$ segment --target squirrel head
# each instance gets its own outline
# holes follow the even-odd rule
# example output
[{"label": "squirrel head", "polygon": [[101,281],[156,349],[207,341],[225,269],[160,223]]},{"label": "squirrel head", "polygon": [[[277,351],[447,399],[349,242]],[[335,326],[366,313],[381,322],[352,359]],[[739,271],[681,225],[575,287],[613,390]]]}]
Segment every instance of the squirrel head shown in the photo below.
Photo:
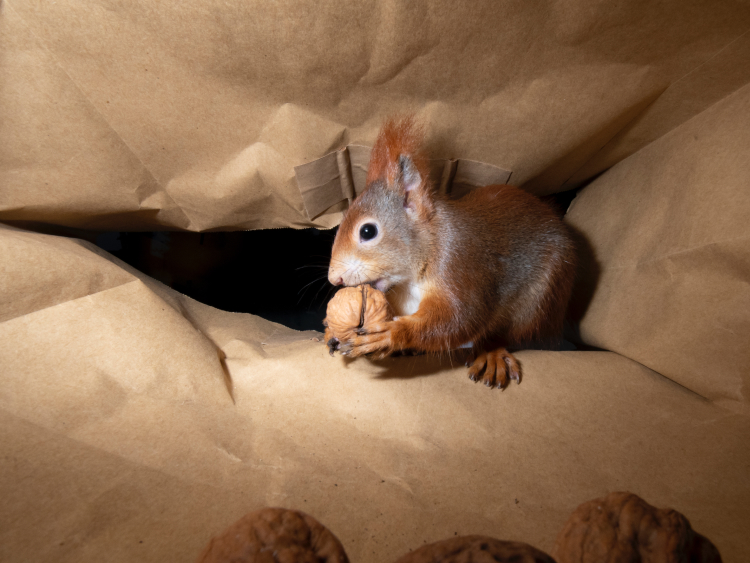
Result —
[{"label": "squirrel head", "polygon": [[416,279],[424,261],[428,243],[429,223],[435,213],[434,194],[429,184],[426,161],[419,152],[423,136],[421,128],[416,124],[413,117],[388,120],[381,130],[372,151],[365,190],[351,204],[340,226],[334,242],[328,278],[332,284],[351,286],[369,283],[383,292],[402,282]]}]

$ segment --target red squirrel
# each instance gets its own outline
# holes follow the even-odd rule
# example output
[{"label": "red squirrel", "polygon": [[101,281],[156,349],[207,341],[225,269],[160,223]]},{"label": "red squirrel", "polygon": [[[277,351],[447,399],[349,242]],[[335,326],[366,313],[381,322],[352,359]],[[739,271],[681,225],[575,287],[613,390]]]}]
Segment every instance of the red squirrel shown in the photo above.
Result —
[{"label": "red squirrel", "polygon": [[494,185],[475,189],[456,201],[439,195],[429,182],[427,161],[420,150],[423,134],[413,117],[388,120],[383,126],[372,150],[365,189],[350,205],[335,237],[328,277],[331,284],[350,286],[369,284],[385,293],[397,316],[391,321],[366,326],[346,342],[329,342],[329,346],[350,357],[368,355],[379,358],[401,350],[432,352],[449,351],[471,343],[469,377],[490,387],[505,388],[511,379],[520,382],[521,365],[506,348],[560,336],[575,274],[576,252],[569,229],[548,205],[520,188],[508,185]]}]

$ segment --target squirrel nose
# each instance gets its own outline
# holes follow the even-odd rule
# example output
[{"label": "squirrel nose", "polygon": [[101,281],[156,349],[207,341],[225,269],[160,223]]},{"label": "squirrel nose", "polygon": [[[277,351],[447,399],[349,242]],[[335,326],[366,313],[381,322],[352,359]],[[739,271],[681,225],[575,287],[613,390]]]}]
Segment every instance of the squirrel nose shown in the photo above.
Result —
[{"label": "squirrel nose", "polygon": [[328,279],[331,284],[335,286],[343,285],[343,277],[336,272],[331,269],[329,272]]}]

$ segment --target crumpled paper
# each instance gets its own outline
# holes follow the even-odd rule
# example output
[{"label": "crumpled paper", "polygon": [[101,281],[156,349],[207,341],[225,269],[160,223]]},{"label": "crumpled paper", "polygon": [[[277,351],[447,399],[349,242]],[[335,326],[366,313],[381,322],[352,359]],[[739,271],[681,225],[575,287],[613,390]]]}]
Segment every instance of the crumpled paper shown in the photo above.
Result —
[{"label": "crumpled paper", "polygon": [[353,148],[370,145],[385,115],[414,111],[427,126],[428,155],[449,162],[474,161],[513,173],[511,181],[541,195],[580,185],[619,161],[581,193],[568,214],[590,253],[576,304],[582,340],[613,352],[518,352],[526,377],[521,385],[500,393],[469,383],[460,357],[402,357],[376,362],[330,358],[318,332],[301,333],[250,315],[220,312],[172,291],[87,243],[0,225],[0,497],[0,559],[4,561],[182,561],[194,559],[209,538],[246,513],[266,505],[304,509],[334,529],[355,562],[391,560],[411,548],[457,534],[484,534],[552,549],[555,533],[578,503],[614,490],[631,490],[654,504],[676,508],[716,544],[727,561],[745,558],[750,507],[747,394],[747,140],[750,6],[740,3],[597,4],[584,0],[557,5],[435,2],[384,4],[202,2],[138,3],[7,0],[0,7],[0,218],[106,230],[324,228],[338,224],[345,202],[307,208],[293,168],[348,150],[352,188],[365,169],[366,153]]},{"label": "crumpled paper", "polygon": [[674,380],[703,397],[747,412],[750,382],[750,192],[748,185],[750,162],[746,157],[750,141],[750,85],[745,87],[616,166],[580,192],[567,214],[568,222],[587,236],[589,246],[584,252],[588,280],[579,286],[578,302],[572,309],[580,321],[579,338],[587,343],[623,354]]},{"label": "crumpled paper", "polygon": [[458,5],[444,1],[396,4],[299,2],[267,4],[197,0],[174,3],[140,3],[6,0],[0,13],[3,54],[1,65],[0,220],[46,222],[93,229],[126,230],[184,229],[189,230],[331,227],[340,221],[342,205],[308,217],[293,169],[349,145],[371,145],[385,115],[414,111],[427,125],[431,158],[473,160],[513,171],[513,182],[541,195],[580,184],[750,82],[749,45],[750,6],[742,3],[697,3],[686,9],[683,2],[599,4],[586,0],[557,4],[476,2]]},{"label": "crumpled paper", "polygon": [[716,544],[727,561],[738,560],[746,553],[750,500],[748,477],[750,419],[705,400],[638,363],[611,352],[519,352],[525,375],[523,383],[502,393],[469,382],[460,357],[399,357],[377,362],[331,358],[318,332],[301,333],[247,314],[226,313],[195,302],[138,273],[89,243],[0,226],[3,271],[0,334],[0,447],[3,452],[0,475],[0,558],[4,561],[191,561],[211,537],[246,513],[266,505],[308,510],[334,529],[354,562],[392,560],[414,547],[458,534],[481,534],[530,543],[548,552],[568,514],[581,502],[613,490],[631,490],[658,505],[675,507]]}]

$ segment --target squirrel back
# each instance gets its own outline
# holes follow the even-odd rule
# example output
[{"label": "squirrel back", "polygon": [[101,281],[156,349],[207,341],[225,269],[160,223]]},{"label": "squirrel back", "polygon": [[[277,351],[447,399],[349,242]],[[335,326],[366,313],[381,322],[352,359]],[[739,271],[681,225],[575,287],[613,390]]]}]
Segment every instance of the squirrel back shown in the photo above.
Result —
[{"label": "squirrel back", "polygon": [[429,182],[427,162],[421,152],[423,132],[412,117],[386,121],[373,147],[366,188],[352,203],[345,216],[334,241],[329,278],[334,285],[358,285],[366,282],[385,292],[392,305],[412,328],[397,346],[435,351],[450,349],[469,342],[496,340],[507,346],[560,334],[575,272],[575,252],[569,231],[553,210],[535,196],[509,185],[481,187],[454,202],[438,195]]}]

